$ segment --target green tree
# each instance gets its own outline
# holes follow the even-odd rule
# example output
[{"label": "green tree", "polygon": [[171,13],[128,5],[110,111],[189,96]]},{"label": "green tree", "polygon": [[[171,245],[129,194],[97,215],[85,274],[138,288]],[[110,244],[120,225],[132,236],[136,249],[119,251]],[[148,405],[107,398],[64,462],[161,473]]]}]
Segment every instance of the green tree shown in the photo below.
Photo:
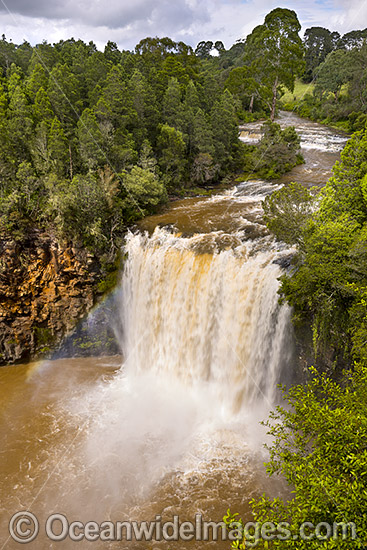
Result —
[{"label": "green tree", "polygon": [[325,93],[327,94],[330,92],[335,95],[335,100],[338,100],[338,95],[343,85],[349,82],[353,75],[353,69],[350,64],[351,56],[350,52],[342,50],[337,50],[330,53],[325,60],[317,69],[316,73],[315,92],[321,95]]},{"label": "green tree", "polygon": [[188,83],[190,79],[190,73],[186,69],[183,63],[181,63],[177,56],[170,55],[165,58],[162,64],[161,74],[160,77],[164,82],[168,82],[170,78],[175,78],[179,82],[181,87],[184,88]]},{"label": "green tree", "polygon": [[181,101],[182,95],[182,91],[178,81],[174,76],[169,81],[166,91],[164,95],[162,107],[162,116],[163,122],[179,130],[183,129],[182,128],[183,122],[183,109]]},{"label": "green tree", "polygon": [[148,170],[156,174],[158,169],[157,166],[157,161],[153,154],[153,150],[149,141],[145,140],[143,141],[139,157],[139,166],[145,170]]},{"label": "green tree", "polygon": [[3,86],[0,82],[0,122],[4,122],[7,115],[8,107],[8,103],[5,91]]},{"label": "green tree", "polygon": [[194,84],[191,79],[186,89],[184,101],[182,105],[182,117],[180,129],[183,131],[185,140],[187,143],[187,150],[190,158],[195,153],[194,149],[195,133],[198,134],[197,137],[201,137],[198,131],[199,118],[205,124],[205,118],[201,117],[202,112],[200,109],[200,103],[198,94]]},{"label": "green tree", "polygon": [[125,204],[130,212],[130,216],[134,215],[138,217],[146,213],[159,204],[167,200],[167,193],[164,185],[159,180],[157,176],[152,170],[142,168],[138,166],[134,166],[130,172],[125,174],[123,178],[123,187],[126,194]]},{"label": "green tree", "polygon": [[120,128],[132,128],[136,124],[137,118],[137,114],[133,106],[133,99],[129,91],[127,83],[126,75],[121,65],[116,65],[111,68],[108,74],[106,81],[99,100],[95,108],[97,117],[103,120],[111,122],[115,129]]},{"label": "green tree", "polygon": [[111,41],[108,41],[105,47],[104,52],[104,56],[107,61],[114,65],[116,65],[120,63],[121,59],[121,53],[118,48],[116,43]]},{"label": "green tree", "polygon": [[29,141],[32,133],[33,125],[31,107],[24,92],[23,86],[20,84],[14,89],[9,102],[9,118],[8,122],[9,134],[10,139],[15,149],[14,149],[19,158],[24,160],[28,159],[29,145]]},{"label": "green tree", "polygon": [[197,44],[195,51],[195,55],[202,59],[206,59],[210,58],[211,51],[213,50],[213,42],[211,41],[202,41]]},{"label": "green tree", "polygon": [[212,156],[215,154],[214,139],[211,126],[209,121],[203,110],[199,108],[193,115],[192,121],[191,134],[191,143],[193,154],[202,153],[208,154]]},{"label": "green tree", "polygon": [[282,130],[279,124],[268,122],[262,126],[263,134],[262,138],[255,148],[254,154],[252,156],[252,163],[251,170],[266,179],[275,179],[293,168],[294,166],[303,162],[303,158],[300,152],[300,139],[293,127],[289,127]]},{"label": "green tree", "polygon": [[133,104],[133,108],[137,116],[135,127],[133,131],[134,139],[137,146],[139,148],[148,135],[151,138],[155,137],[157,124],[158,124],[160,115],[154,91],[152,87],[144,76],[139,70],[135,69],[129,81],[129,92],[132,98]]},{"label": "green tree", "polygon": [[80,155],[85,166],[89,169],[96,169],[97,166],[101,166],[107,162],[109,145],[110,144],[107,136],[102,133],[99,126],[94,112],[90,109],[85,109],[78,121],[76,133],[78,140]]},{"label": "green tree", "polygon": [[110,210],[101,180],[95,174],[89,173],[85,175],[77,175],[70,181],[62,180],[54,175],[50,176],[46,182],[48,193],[48,200],[47,211],[54,221],[57,229],[62,236],[81,242],[93,251],[104,251],[109,242],[108,236],[109,230]]},{"label": "green tree", "polygon": [[36,45],[33,49],[32,57],[31,57],[28,69],[29,73],[33,71],[36,65],[39,64],[43,66],[47,73],[49,73],[55,65],[59,62],[60,58],[59,54],[55,47],[49,44],[45,40],[41,43]]},{"label": "green tree", "polygon": [[231,93],[226,89],[221,95],[214,105],[211,114],[211,127],[214,140],[215,159],[221,167],[231,166],[238,142],[238,126],[236,114],[237,106]]},{"label": "green tree", "polygon": [[265,18],[264,24],[255,28],[246,40],[246,58],[255,71],[261,75],[262,83],[271,88],[272,92],[271,114],[270,119],[274,121],[278,90],[281,83],[293,92],[296,75],[301,75],[304,69],[303,53],[303,45],[299,35],[301,27],[295,12],[291,10],[281,8],[277,8],[269,13]]},{"label": "green tree", "polygon": [[68,162],[69,158],[69,148],[68,141],[60,122],[55,116],[54,118],[49,133],[49,138],[48,142],[49,152],[54,173],[61,177],[66,176],[69,166]]},{"label": "green tree", "polygon": [[88,90],[92,90],[96,85],[104,83],[111,68],[111,63],[105,57],[102,52],[96,51],[90,56],[86,59],[85,74],[86,82]]},{"label": "green tree", "polygon": [[34,101],[38,91],[42,88],[46,91],[48,84],[48,76],[46,71],[44,67],[39,63],[37,63],[34,68],[26,82],[26,87],[27,93],[30,99]]},{"label": "green tree", "polygon": [[7,87],[10,100],[15,91],[21,87],[23,88],[24,72],[18,67],[13,62],[7,72]]},{"label": "green tree", "polygon": [[10,231],[12,238],[19,239],[23,239],[31,231],[34,224],[40,213],[44,210],[45,194],[45,190],[42,181],[37,177],[31,164],[27,162],[21,162],[18,167],[15,179],[11,189],[6,190],[3,188],[0,197],[0,235],[6,238]]},{"label": "green tree", "polygon": [[289,244],[298,244],[302,249],[304,246],[305,230],[311,219],[315,197],[313,197],[307,188],[297,183],[292,183],[285,187],[281,188],[265,198],[262,204],[264,212],[264,220],[271,231],[281,240]]},{"label": "green tree", "polygon": [[186,147],[182,132],[166,124],[162,125],[158,139],[159,163],[162,171],[165,175],[168,186],[179,188],[183,181],[187,163],[185,156]]},{"label": "green tree", "polygon": [[345,48],[349,50],[361,47],[367,38],[367,29],[362,30],[353,30],[343,35],[338,44],[338,48]]},{"label": "green tree", "polygon": [[234,96],[238,98],[242,105],[242,107],[247,109],[252,114],[255,98],[261,99],[262,98],[267,100],[266,90],[256,78],[257,76],[253,66],[250,67],[246,66],[233,68],[230,72],[229,75],[224,84],[224,85]]},{"label": "green tree", "polygon": [[52,121],[54,117],[54,112],[52,108],[51,102],[49,98],[47,93],[43,87],[40,87],[37,92],[35,98],[34,102],[33,109],[34,120],[38,123],[44,121],[47,125],[51,125]]},{"label": "green tree", "polygon": [[[348,76],[348,96],[351,111],[354,110],[358,113],[359,112],[366,113],[367,109],[367,41],[360,48],[356,48],[350,52],[347,60],[350,66],[350,70]],[[364,123],[361,125],[364,126],[366,117],[364,117]]]},{"label": "green tree", "polygon": [[324,62],[328,54],[337,48],[340,37],[339,32],[332,32],[325,28],[321,27],[313,27],[306,29],[304,36],[305,56],[305,64],[306,62],[305,72],[302,79],[306,82],[311,82],[315,75],[315,69],[323,62]]},{"label": "green tree", "polygon": [[51,124],[49,122],[41,121],[36,127],[31,141],[30,146],[32,162],[36,169],[38,174],[41,175],[48,174],[51,169],[51,159],[49,145],[49,133]]},{"label": "green tree", "polygon": [[78,118],[78,114],[82,105],[80,101],[80,91],[78,87],[78,82],[76,78],[72,73],[67,65],[57,64],[52,70],[49,77],[48,94],[54,111],[61,122],[67,131],[71,131]]},{"label": "green tree", "polygon": [[217,176],[219,169],[219,165],[215,164],[212,156],[208,153],[199,153],[194,159],[191,170],[191,177],[193,181],[198,183],[203,184],[207,183],[211,181]]},{"label": "green tree", "polygon": [[16,45],[11,42],[7,42],[5,35],[2,35],[2,39],[0,42],[0,65],[2,69],[2,74],[6,74],[12,63],[15,63],[16,59]]}]

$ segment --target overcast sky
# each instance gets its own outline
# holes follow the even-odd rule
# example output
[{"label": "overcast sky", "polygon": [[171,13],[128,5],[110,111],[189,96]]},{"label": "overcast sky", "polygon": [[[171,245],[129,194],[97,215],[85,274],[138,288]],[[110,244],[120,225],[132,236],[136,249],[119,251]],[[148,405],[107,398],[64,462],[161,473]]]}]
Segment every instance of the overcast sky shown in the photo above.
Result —
[{"label": "overcast sky", "polygon": [[227,49],[238,39],[243,38],[258,24],[262,23],[265,15],[274,7],[286,7],[296,11],[304,31],[308,26],[324,26],[332,30],[338,30],[341,34],[353,29],[362,29],[367,27],[367,0],[289,0],[286,4],[271,0],[17,0],[0,0],[0,35],[4,33],[6,37],[16,43],[21,43],[26,40],[33,44],[40,42],[45,39],[50,43],[73,37],[82,39],[88,43],[92,39],[101,50],[108,40],[116,42],[121,49],[132,49],[143,38],[150,36],[168,36],[177,41],[181,40],[195,47],[200,40],[222,40]]}]

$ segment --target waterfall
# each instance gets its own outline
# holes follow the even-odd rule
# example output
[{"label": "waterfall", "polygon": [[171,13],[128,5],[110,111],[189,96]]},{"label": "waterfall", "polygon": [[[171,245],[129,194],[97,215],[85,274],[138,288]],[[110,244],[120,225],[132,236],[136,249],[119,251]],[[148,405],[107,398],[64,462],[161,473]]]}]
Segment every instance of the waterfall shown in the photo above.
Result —
[{"label": "waterfall", "polygon": [[238,240],[236,247],[212,247],[213,239],[218,243],[218,234],[199,234],[188,238],[158,227],[150,237],[146,234],[129,234],[125,248],[127,256],[122,283],[123,350],[126,372],[137,375],[147,373],[176,380],[187,386],[209,387],[219,403],[236,413],[260,400],[271,406],[281,369],[289,356],[290,310],[288,306],[279,304],[278,279],[282,272],[281,268],[273,262],[278,253],[269,237],[260,242]]}]

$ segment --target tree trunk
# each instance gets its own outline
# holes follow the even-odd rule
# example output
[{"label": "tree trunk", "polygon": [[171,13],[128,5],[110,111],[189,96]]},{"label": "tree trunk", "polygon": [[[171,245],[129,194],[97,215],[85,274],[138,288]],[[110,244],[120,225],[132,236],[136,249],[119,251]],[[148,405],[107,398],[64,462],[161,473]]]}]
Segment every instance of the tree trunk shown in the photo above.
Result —
[{"label": "tree trunk", "polygon": [[69,142],[69,155],[70,171],[70,178],[72,181],[73,175],[73,167],[72,158],[71,145]]},{"label": "tree trunk", "polygon": [[271,114],[270,118],[272,122],[274,121],[275,117],[276,104],[277,94],[278,80],[278,76],[276,76],[273,86],[273,90],[272,88],[273,93],[272,106],[271,110]]},{"label": "tree trunk", "polygon": [[250,112],[248,113],[252,113],[253,111],[254,95],[253,93],[251,96],[251,98],[250,103],[248,111]]}]

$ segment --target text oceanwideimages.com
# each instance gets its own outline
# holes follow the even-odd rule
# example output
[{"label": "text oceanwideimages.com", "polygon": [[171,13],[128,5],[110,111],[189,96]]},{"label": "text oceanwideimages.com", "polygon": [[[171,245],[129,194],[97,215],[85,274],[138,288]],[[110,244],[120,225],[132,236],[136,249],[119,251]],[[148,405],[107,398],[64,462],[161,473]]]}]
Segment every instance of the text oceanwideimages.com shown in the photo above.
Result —
[{"label": "text oceanwideimages.com", "polygon": [[179,541],[186,542],[194,540],[201,541],[246,540],[247,547],[255,547],[260,540],[317,540],[324,541],[333,539],[352,540],[356,539],[356,525],[352,523],[332,523],[322,522],[315,525],[310,522],[305,522],[299,526],[297,532],[286,522],[277,523],[267,522],[263,523],[257,522],[234,522],[228,525],[223,522],[205,521],[200,513],[196,515],[194,521],[180,521],[179,516],[175,516],[169,521],[163,521],[161,516],[157,515],[153,521],[104,521],[99,523],[95,521],[69,521],[65,515],[58,513],[51,514],[42,527],[35,514],[28,511],[20,511],[13,515],[9,523],[9,532],[12,539],[19,543],[29,543],[38,537],[42,528],[48,539],[55,542],[68,540],[75,542],[84,540],[89,542],[100,541]]}]

